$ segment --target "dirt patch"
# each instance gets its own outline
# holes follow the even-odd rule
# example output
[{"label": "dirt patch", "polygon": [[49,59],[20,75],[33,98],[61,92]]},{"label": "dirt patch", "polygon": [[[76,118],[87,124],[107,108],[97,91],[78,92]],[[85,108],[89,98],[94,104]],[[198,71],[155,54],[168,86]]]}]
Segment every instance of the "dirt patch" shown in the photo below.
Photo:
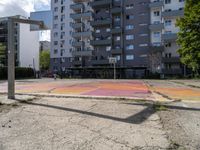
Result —
[{"label": "dirt patch", "polygon": [[4,104],[0,102],[0,113],[4,112],[8,112],[13,108],[15,108],[19,106],[20,105],[16,103],[10,104]]},{"label": "dirt patch", "polygon": [[[163,130],[165,130],[168,136],[168,138],[170,142],[170,148],[173,149],[183,150],[194,149],[200,149],[200,145],[198,143],[198,139],[194,138],[191,137],[191,134],[190,136],[184,126],[188,123],[186,122],[182,122],[182,119],[180,118],[187,117],[187,118],[189,117],[184,114],[183,115],[180,111],[174,110],[170,110],[170,109],[167,111],[159,111],[157,112],[161,119],[161,121],[163,125]],[[191,127],[191,131],[188,132],[194,132],[195,134],[195,128]],[[187,121],[190,122],[190,120]],[[189,122],[188,125],[189,127]]]}]

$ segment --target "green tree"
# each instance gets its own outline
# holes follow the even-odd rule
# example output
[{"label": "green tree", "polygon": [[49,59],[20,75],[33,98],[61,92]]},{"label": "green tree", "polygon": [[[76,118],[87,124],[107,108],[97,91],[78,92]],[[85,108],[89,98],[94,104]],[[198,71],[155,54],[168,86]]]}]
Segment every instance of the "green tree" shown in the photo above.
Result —
[{"label": "green tree", "polygon": [[0,44],[0,66],[4,66],[6,64],[5,60],[6,62],[6,46],[1,43]]},{"label": "green tree", "polygon": [[180,31],[178,34],[178,39],[177,41],[180,46],[180,48],[178,51],[181,57],[181,62],[187,66],[192,69],[195,74],[198,74],[198,72],[200,68],[200,1],[198,0],[186,0],[186,3],[184,11],[184,17],[179,19],[178,18],[177,25],[180,29]]},{"label": "green tree", "polygon": [[40,53],[40,68],[44,70],[48,70],[50,66],[50,51],[43,51],[41,52]]}]

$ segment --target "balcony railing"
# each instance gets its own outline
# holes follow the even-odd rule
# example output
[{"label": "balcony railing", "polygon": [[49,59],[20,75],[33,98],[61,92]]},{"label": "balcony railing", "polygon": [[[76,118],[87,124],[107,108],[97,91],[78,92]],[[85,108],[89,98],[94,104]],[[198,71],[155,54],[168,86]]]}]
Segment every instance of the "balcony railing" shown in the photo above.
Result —
[{"label": "balcony railing", "polygon": [[101,26],[110,25],[112,22],[113,21],[109,18],[101,20],[99,20],[91,21],[91,26]]},{"label": "balcony railing", "polygon": [[92,56],[92,50],[85,50],[81,51],[73,51],[72,54],[74,56]]},{"label": "balcony railing", "polygon": [[107,59],[103,59],[101,60],[91,60],[92,65],[108,65],[109,64],[109,60]]},{"label": "balcony railing", "polygon": [[88,18],[92,17],[92,12],[86,12],[82,13],[77,13],[79,14],[75,13],[70,14],[70,17],[75,20],[78,19],[84,18]]},{"label": "balcony railing", "polygon": [[113,28],[111,31],[112,34],[117,34],[122,33],[122,28],[121,27],[119,28]]},{"label": "balcony railing", "polygon": [[151,24],[149,27],[150,30],[162,30],[164,28],[164,24],[163,23],[160,23],[156,24]]},{"label": "balcony railing", "polygon": [[122,54],[122,49],[120,48],[113,48],[111,51],[112,54]]},{"label": "balcony railing", "polygon": [[99,7],[97,8],[101,7],[105,7],[108,6],[112,4],[112,0],[93,0],[90,4],[90,6],[94,8]]},{"label": "balcony railing", "polygon": [[154,1],[156,2],[151,2],[149,5],[150,8],[160,7],[164,6],[164,2],[162,1]]},{"label": "balcony railing", "polygon": [[111,13],[114,14],[121,13],[123,11],[122,8],[123,7],[116,7],[111,9]]},{"label": "balcony railing", "polygon": [[162,12],[162,17],[177,17],[185,15],[184,14],[184,10],[173,10],[169,11],[166,11]]},{"label": "balcony railing", "polygon": [[79,4],[74,4],[70,5],[70,9],[71,9],[75,11],[80,10],[84,8],[84,5],[81,3],[77,3]]},{"label": "balcony railing", "polygon": [[180,58],[178,57],[163,57],[162,60],[163,63],[180,63]]},{"label": "balcony railing", "polygon": [[162,40],[169,42],[171,41],[175,41],[177,38],[177,33],[164,33],[166,34],[162,34]]},{"label": "balcony railing", "polygon": [[80,47],[84,46],[84,42],[82,41],[74,41],[73,43],[72,41],[72,46],[75,47]]},{"label": "balcony railing", "polygon": [[112,44],[112,40],[110,39],[104,39],[100,40],[93,40],[91,41],[91,45],[96,46],[107,45],[111,45]]},{"label": "balcony railing", "polygon": [[77,38],[83,37],[87,37],[92,36],[92,32],[90,31],[85,31],[81,32],[74,32],[72,33],[72,37]]}]

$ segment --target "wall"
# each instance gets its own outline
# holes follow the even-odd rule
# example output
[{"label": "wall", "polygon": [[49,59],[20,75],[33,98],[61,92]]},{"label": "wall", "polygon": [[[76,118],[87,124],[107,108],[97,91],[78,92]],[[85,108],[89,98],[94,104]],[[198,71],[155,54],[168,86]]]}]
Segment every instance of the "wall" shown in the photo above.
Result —
[{"label": "wall", "polygon": [[[19,47],[20,67],[29,67],[34,68],[34,66],[35,64],[35,69],[38,70],[39,70],[39,33],[37,31],[31,32],[30,31],[30,25],[24,24],[20,24]],[[34,65],[33,64],[33,58],[34,60]]]}]

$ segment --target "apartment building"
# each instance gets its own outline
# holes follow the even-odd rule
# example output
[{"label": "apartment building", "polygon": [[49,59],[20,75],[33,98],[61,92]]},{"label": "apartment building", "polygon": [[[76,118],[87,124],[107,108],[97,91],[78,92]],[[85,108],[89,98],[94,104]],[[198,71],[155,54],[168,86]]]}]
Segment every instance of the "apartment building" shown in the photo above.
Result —
[{"label": "apartment building", "polygon": [[41,41],[39,42],[40,46],[40,52],[45,51],[50,51],[51,45],[50,47],[50,42],[48,41]]},{"label": "apartment building", "polygon": [[154,72],[158,72],[165,75],[179,75],[183,74],[183,65],[181,65],[179,57],[177,51],[179,47],[176,43],[177,37],[177,33],[179,29],[176,25],[176,20],[184,15],[184,0],[151,0],[150,7],[151,20],[149,28],[150,29],[151,41],[150,49],[151,55],[151,71]]},{"label": "apartment building", "polygon": [[[30,32],[30,25],[26,24],[22,24],[16,23],[14,28],[15,32],[14,39],[15,37],[15,44],[14,42],[15,52],[15,65],[19,67],[30,67],[36,70],[39,70],[39,36],[38,32]],[[3,17],[5,18],[0,18],[0,43],[2,43],[5,47],[6,45],[5,53],[2,54],[0,58],[1,60],[1,66],[7,66],[7,57],[8,45],[7,47],[8,41],[8,17]],[[15,17],[25,19],[27,19],[25,17],[21,16],[12,16]]]},{"label": "apartment building", "polygon": [[147,75],[150,71],[168,75],[175,74],[182,74],[182,68],[177,51],[178,47],[176,43],[178,29],[175,25],[176,19],[184,15],[183,14],[184,0],[73,0],[69,1],[65,0],[52,0],[53,23],[53,27],[51,35],[51,67],[52,71],[76,74],[84,73],[88,77],[95,77],[102,73],[112,77],[113,67],[109,62],[109,57],[115,57],[116,59],[117,74],[118,78],[126,78],[143,77]]},{"label": "apartment building", "polygon": [[50,61],[51,66],[51,70],[55,72],[66,72],[66,69],[71,67],[72,58],[71,47],[70,40],[71,42],[71,30],[70,21],[71,23],[70,12],[71,12],[70,5],[73,2],[70,0],[52,0],[51,3],[51,7],[53,20],[52,23],[53,23],[51,33],[51,54],[50,52],[51,59],[51,63]]}]

